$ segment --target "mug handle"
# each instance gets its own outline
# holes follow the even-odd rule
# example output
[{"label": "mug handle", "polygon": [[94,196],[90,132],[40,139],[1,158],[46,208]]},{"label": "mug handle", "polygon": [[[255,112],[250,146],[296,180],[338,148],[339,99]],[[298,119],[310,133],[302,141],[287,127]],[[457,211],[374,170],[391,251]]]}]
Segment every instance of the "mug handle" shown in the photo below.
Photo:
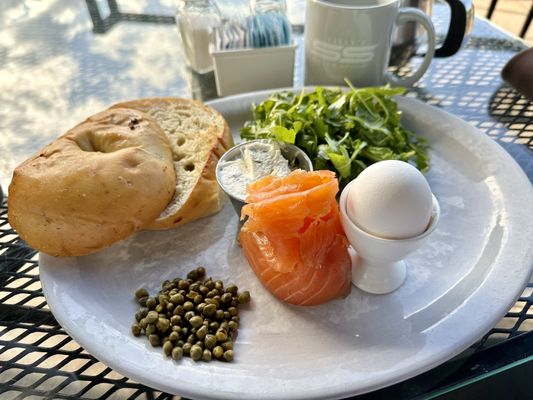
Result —
[{"label": "mug handle", "polygon": [[421,78],[429,66],[433,58],[435,51],[435,31],[432,22],[424,12],[414,7],[407,7],[399,9],[396,19],[396,23],[401,23],[411,21],[417,22],[423,25],[426,31],[428,38],[428,47],[421,65],[419,67],[413,74],[414,75],[405,78],[401,78],[387,71],[385,74],[386,81],[395,86],[403,86],[410,87]]},{"label": "mug handle", "polygon": [[440,48],[436,49],[435,53],[435,57],[447,57],[455,54],[460,48],[464,40],[465,36],[469,34],[469,29],[472,25],[472,21],[474,13],[474,5],[472,1],[466,3],[461,0],[446,0],[451,10],[451,16],[446,36]]}]

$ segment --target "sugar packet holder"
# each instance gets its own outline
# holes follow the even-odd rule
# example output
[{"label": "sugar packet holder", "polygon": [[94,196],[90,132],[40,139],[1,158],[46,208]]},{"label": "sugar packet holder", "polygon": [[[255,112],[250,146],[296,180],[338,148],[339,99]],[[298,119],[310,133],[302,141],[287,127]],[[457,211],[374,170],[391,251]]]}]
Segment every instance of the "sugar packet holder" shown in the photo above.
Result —
[{"label": "sugar packet holder", "polygon": [[291,31],[291,26],[285,14],[278,12],[269,12],[265,13],[255,13],[245,18],[228,21],[213,29],[212,42],[210,52],[213,59],[218,96],[225,96],[250,91],[293,86],[295,51],[297,46],[292,44]]}]

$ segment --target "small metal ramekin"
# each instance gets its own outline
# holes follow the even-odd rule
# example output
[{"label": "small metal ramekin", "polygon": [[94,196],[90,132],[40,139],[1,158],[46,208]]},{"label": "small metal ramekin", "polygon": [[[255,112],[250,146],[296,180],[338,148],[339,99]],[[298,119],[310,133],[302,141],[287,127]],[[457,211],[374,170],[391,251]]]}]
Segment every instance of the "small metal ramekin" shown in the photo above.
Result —
[{"label": "small metal ramekin", "polygon": [[301,169],[312,172],[313,168],[312,162],[304,151],[294,145],[269,139],[256,139],[238,144],[228,150],[219,160],[216,167],[216,178],[219,185],[229,198],[238,216],[240,217],[242,208],[246,203],[244,198],[241,198],[230,193],[223,184],[220,178],[220,172],[223,162],[231,161],[241,156],[243,148],[257,142],[268,143],[276,143],[279,145],[282,156],[288,160],[291,170]]}]

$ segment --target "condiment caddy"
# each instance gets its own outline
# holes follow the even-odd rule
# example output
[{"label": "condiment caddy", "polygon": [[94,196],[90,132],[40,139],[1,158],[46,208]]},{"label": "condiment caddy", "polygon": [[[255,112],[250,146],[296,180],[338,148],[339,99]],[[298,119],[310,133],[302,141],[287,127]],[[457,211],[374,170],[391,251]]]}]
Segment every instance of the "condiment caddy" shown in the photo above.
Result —
[{"label": "condiment caddy", "polygon": [[285,12],[285,1],[257,0],[243,7],[236,7],[232,15],[224,16],[224,10],[213,0],[188,0],[180,7],[176,16],[176,22],[181,35],[187,63],[196,73],[205,73],[214,70],[218,96],[223,96],[250,91],[293,86],[294,67],[296,46],[292,43],[291,26]]}]

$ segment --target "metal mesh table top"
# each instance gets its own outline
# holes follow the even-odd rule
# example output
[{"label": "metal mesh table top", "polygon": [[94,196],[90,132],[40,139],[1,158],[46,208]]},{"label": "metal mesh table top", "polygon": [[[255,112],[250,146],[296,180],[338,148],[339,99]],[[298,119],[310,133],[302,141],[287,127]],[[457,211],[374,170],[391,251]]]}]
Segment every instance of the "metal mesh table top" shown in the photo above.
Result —
[{"label": "metal mesh table top", "polygon": [[[32,153],[84,118],[114,102],[132,98],[171,95],[207,100],[216,97],[213,74],[197,75],[186,68],[173,19],[173,1],[129,3],[99,25],[90,16],[95,7],[104,3],[91,0],[38,2],[7,0],[0,12],[0,101],[0,183],[6,192],[12,169]],[[0,208],[0,399],[42,398],[85,399],[101,398],[128,399],[173,398],[122,376],[96,360],[65,333],[52,316],[41,291],[36,252],[25,244],[10,227],[7,220],[7,203],[5,199]],[[457,115],[494,139],[510,153],[533,182],[533,104],[504,83],[500,77],[500,70],[514,54],[524,48],[523,43],[501,32],[486,21],[477,19],[467,44],[456,56],[434,60],[427,74],[409,94]],[[533,285],[531,283],[505,318],[469,350],[473,353],[508,342],[511,338],[530,334],[533,329]],[[295,85],[302,86],[302,35],[295,35],[298,45]],[[446,14],[436,13],[437,26],[446,24]],[[296,19],[299,14],[296,2],[289,2]]]}]

